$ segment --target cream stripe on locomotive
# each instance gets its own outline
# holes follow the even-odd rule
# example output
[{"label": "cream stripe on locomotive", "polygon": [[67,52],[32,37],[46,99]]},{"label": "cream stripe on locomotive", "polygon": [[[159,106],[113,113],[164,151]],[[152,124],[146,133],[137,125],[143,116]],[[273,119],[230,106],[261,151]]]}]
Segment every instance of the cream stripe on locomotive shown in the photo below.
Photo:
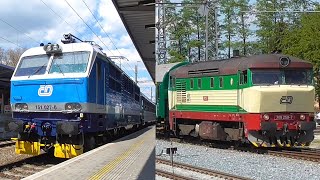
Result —
[{"label": "cream stripe on locomotive", "polygon": [[243,89],[235,90],[211,90],[187,91],[182,94],[180,92],[172,91],[168,91],[169,105],[169,109],[171,109],[177,105],[204,105],[237,106],[241,107],[245,111],[253,113],[268,112],[284,112],[288,111],[293,112],[313,112],[314,108],[312,103],[314,96],[314,87],[312,86],[300,85],[302,86],[294,85],[272,85],[268,86],[255,86]]},{"label": "cream stripe on locomotive", "polygon": [[[180,104],[205,105],[237,105],[237,90],[201,90],[197,91],[186,91],[185,97],[181,98],[184,100],[179,100],[179,98],[177,98],[177,93],[176,91],[172,91],[172,93],[175,99],[174,103]],[[171,99],[171,94],[169,90],[169,102]],[[207,97],[207,100],[203,100],[206,99]]]},{"label": "cream stripe on locomotive", "polygon": [[303,85],[300,86],[296,85],[275,85],[271,86],[256,86],[248,88],[241,90],[239,94],[241,98],[240,99],[239,104],[245,111],[254,113],[265,112],[313,112],[314,108],[313,103],[315,94],[313,86],[309,86]]}]

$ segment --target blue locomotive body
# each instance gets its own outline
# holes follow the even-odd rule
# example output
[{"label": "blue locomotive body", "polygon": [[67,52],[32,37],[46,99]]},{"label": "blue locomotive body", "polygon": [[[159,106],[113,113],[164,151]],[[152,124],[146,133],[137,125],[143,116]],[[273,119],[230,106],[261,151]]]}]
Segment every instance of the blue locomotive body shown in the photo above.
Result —
[{"label": "blue locomotive body", "polygon": [[69,158],[82,154],[84,149],[92,149],[99,140],[114,136],[129,129],[137,128],[143,124],[141,115],[143,111],[141,104],[140,88],[97,47],[88,43],[69,43],[60,46],[56,44],[33,48],[25,52],[22,56],[11,80],[11,103],[14,122],[8,125],[11,130],[17,130],[19,134],[16,145],[16,153],[21,154],[31,154],[35,155],[39,154],[41,149],[48,151],[52,149],[56,157]]}]

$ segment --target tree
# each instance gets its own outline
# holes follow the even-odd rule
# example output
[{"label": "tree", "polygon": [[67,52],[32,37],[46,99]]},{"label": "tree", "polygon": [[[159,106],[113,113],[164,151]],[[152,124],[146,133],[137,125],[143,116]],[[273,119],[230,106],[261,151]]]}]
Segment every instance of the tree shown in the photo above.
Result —
[{"label": "tree", "polygon": [[[303,14],[299,22],[300,26],[297,26],[288,32],[284,37],[282,44],[282,48],[284,53],[290,55],[306,60],[310,61],[314,66],[314,71],[316,83],[316,92],[319,96],[320,92],[320,79],[319,75],[320,65],[320,55],[319,51],[320,47],[320,13],[312,13],[308,14]],[[320,6],[318,6],[316,10],[320,11]]]},{"label": "tree", "polygon": [[[269,53],[280,50],[282,38],[287,27],[287,23],[285,21],[287,14],[283,13],[273,12],[263,12],[257,14],[257,19],[256,24],[259,28],[256,32],[257,35],[259,39],[259,43],[262,53]],[[270,0],[272,1],[266,0],[257,0],[256,6],[258,11],[283,11],[287,8],[289,3],[285,0]]]},{"label": "tree", "polygon": [[236,42],[240,42],[238,47],[236,48],[240,50],[244,56],[245,55],[249,54],[253,51],[248,51],[250,43],[251,42],[248,42],[249,37],[252,35],[252,31],[248,28],[250,28],[249,22],[247,22],[247,19],[249,19],[249,17],[247,13],[244,13],[244,11],[249,11],[250,7],[249,4],[249,0],[236,0],[236,7],[235,11],[236,15],[236,36],[241,40]]},{"label": "tree", "polygon": [[233,45],[234,39],[234,37],[236,33],[236,25],[237,27],[236,20],[236,15],[235,10],[236,4],[235,0],[222,0],[220,3],[221,7],[220,10],[223,15],[224,13],[224,18],[221,20],[224,22],[221,26],[221,28],[223,32],[222,34],[224,35],[226,39],[223,43],[223,48],[224,46],[227,50],[228,54],[228,58],[231,58],[231,50]]},{"label": "tree", "polygon": [[[193,61],[202,59],[203,55],[202,50],[204,43],[204,19],[198,15],[197,8],[188,6],[183,6],[185,7],[175,9],[171,7],[166,7],[166,25],[167,35],[170,40],[170,44],[168,44],[168,51],[170,58],[169,62],[177,62],[186,60]],[[186,3],[203,2],[200,0],[185,0],[182,2]]]},{"label": "tree", "polygon": [[13,66],[14,68],[17,64],[20,58],[24,51],[26,51],[26,48],[17,48],[15,49],[8,49],[6,52],[6,65]]},{"label": "tree", "polygon": [[2,64],[6,64],[6,54],[4,49],[0,47],[0,63]]}]

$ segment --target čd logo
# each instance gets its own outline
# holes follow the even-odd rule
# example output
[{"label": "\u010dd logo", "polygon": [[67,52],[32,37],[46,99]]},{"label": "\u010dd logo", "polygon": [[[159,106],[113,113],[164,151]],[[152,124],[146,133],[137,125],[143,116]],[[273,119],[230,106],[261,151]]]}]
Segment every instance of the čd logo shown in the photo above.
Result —
[{"label": "\u010dd logo", "polygon": [[38,95],[41,96],[51,96],[53,91],[53,86],[51,85],[40,85],[40,86],[38,90]]},{"label": "\u010dd logo", "polygon": [[293,100],[293,97],[291,96],[282,96],[280,99],[280,104],[292,104]]}]

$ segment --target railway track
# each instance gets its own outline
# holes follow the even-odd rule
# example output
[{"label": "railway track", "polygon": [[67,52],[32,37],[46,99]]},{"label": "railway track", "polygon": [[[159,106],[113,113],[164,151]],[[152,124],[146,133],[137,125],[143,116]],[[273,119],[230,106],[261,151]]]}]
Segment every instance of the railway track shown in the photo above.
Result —
[{"label": "railway track", "polygon": [[0,179],[21,179],[25,177],[29,176],[45,169],[60,163],[64,161],[64,159],[62,159],[54,158],[45,153],[38,156],[35,156],[23,159],[19,161],[13,162],[6,164],[0,166]]},{"label": "railway track", "polygon": [[165,171],[160,170],[156,170],[156,175],[170,179],[177,180],[196,180],[188,177],[187,177],[172,173]]},{"label": "railway track", "polygon": [[170,141],[187,144],[191,144],[213,148],[223,149],[234,150],[242,152],[246,152],[258,154],[265,154],[270,155],[295,159],[311,161],[316,162],[320,162],[320,149],[296,148],[287,148],[283,149],[279,148],[275,149],[276,148],[254,148],[250,146],[247,146],[237,147],[227,143],[223,144],[217,144],[205,142],[195,141],[182,139],[184,140],[173,138],[166,138],[160,137],[162,138],[157,138],[163,140]]},{"label": "railway track", "polygon": [[[182,169],[189,171],[207,175],[213,177],[224,179],[243,180],[247,180],[248,178],[243,177],[227,173],[217,171],[203,168],[190,165],[176,162],[174,162],[173,165],[174,167]],[[170,176],[174,179],[189,180],[193,178],[188,177],[184,177],[180,175],[179,175],[176,177],[175,178],[176,174],[168,173],[170,172],[164,172],[167,174],[163,174],[163,172],[157,169],[156,172],[157,175],[166,177],[166,176]],[[159,164],[163,164],[171,166],[172,165],[170,161],[162,159],[156,158],[156,163]],[[171,178],[169,177],[167,177],[167,178]]]},{"label": "railway track", "polygon": [[298,151],[294,150],[282,150],[276,151],[272,150],[268,150],[267,154],[275,156],[285,157],[289,158],[305,160],[316,162],[320,162],[320,150],[306,149],[302,149]]},{"label": "railway track", "polygon": [[14,141],[8,140],[4,140],[0,141],[0,148],[11,146],[12,146],[16,143]]}]

